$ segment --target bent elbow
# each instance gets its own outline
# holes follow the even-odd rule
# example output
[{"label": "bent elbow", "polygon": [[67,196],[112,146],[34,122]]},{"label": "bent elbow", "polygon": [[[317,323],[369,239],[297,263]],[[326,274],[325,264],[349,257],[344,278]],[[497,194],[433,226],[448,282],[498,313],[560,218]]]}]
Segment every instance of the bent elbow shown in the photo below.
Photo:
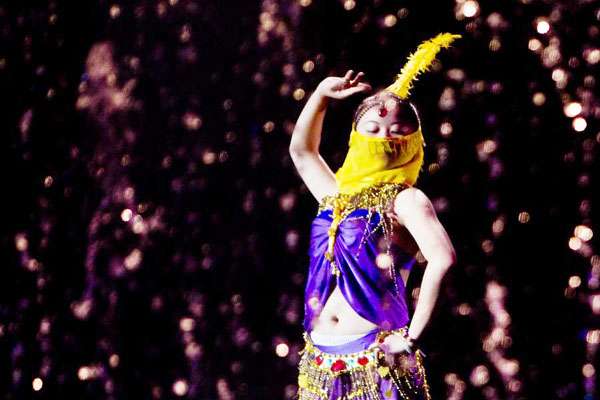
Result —
[{"label": "bent elbow", "polygon": [[452,251],[449,255],[447,260],[448,264],[448,268],[452,267],[453,266],[457,263],[457,256],[455,251]]},{"label": "bent elbow", "polygon": [[292,143],[292,144],[289,145],[288,150],[292,158],[301,156],[302,152],[307,150],[303,149],[305,148],[300,148],[299,146]]},{"label": "bent elbow", "polygon": [[290,145],[288,149],[293,162],[297,166],[305,159],[312,154],[316,154],[308,148],[295,145]]},{"label": "bent elbow", "polygon": [[290,145],[289,149],[289,153],[293,163],[296,167],[296,168],[300,168],[302,164],[301,160],[302,160],[304,152],[304,150],[302,150],[296,147]]},{"label": "bent elbow", "polygon": [[456,253],[452,252],[445,255],[437,257],[433,260],[431,260],[427,263],[435,266],[435,269],[438,269],[443,275],[453,266],[457,263]]},{"label": "bent elbow", "polygon": [[439,264],[444,265],[445,269],[449,269],[457,263],[457,255],[454,248],[451,244],[445,247],[442,251],[438,252]]},{"label": "bent elbow", "polygon": [[456,253],[453,251],[449,253],[443,258],[442,262],[446,271],[448,270],[457,263],[457,258]]}]

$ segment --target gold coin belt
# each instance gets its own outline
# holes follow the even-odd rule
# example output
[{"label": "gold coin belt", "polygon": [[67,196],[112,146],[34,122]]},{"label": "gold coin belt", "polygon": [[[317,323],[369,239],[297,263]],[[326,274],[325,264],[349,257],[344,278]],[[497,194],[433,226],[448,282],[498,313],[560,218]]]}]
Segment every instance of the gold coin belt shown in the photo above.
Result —
[{"label": "gold coin belt", "polygon": [[[336,379],[342,379],[342,375],[349,376],[351,383],[348,393],[343,397],[335,400],[382,400],[379,390],[379,382],[383,379],[391,379],[401,399],[409,400],[419,397],[430,400],[429,387],[427,383],[423,364],[422,355],[419,350],[415,353],[416,369],[410,366],[408,355],[403,354],[399,356],[398,361],[392,368],[386,363],[384,352],[376,349],[370,349],[346,355],[336,355],[323,352],[313,345],[307,332],[304,332],[305,348],[298,353],[302,355],[299,365],[298,386],[298,400],[331,400],[332,389]],[[382,338],[397,331],[380,331],[377,338]],[[398,331],[407,330],[406,326]],[[391,396],[392,393],[385,393]]]}]

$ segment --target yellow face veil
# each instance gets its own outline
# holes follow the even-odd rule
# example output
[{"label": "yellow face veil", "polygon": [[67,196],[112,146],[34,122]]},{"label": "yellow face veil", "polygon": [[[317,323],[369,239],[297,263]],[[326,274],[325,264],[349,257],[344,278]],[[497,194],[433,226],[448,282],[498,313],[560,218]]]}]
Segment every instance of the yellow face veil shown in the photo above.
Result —
[{"label": "yellow face veil", "polygon": [[413,185],[416,181],[423,163],[425,143],[420,126],[416,131],[404,136],[391,138],[379,138],[366,136],[357,132],[353,123],[350,136],[348,153],[342,167],[336,172],[335,177],[340,193],[353,194],[371,185],[382,183],[402,183]]}]

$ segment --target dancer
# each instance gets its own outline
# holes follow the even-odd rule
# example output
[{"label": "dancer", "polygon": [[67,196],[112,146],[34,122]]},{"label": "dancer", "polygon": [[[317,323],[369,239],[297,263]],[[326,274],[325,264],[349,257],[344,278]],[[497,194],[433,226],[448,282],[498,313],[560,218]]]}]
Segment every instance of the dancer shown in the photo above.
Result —
[{"label": "dancer", "polygon": [[[429,399],[430,395],[418,341],[431,316],[444,275],[456,261],[455,251],[427,196],[414,186],[422,166],[424,141],[416,107],[407,99],[415,76],[428,69],[438,51],[460,36],[443,33],[420,45],[391,86],[363,100],[354,113],[348,153],[342,167],[334,174],[318,152],[323,121],[329,99],[343,99],[358,93],[371,91],[371,86],[360,81],[365,75],[360,71],[354,78],[352,69],[343,77],[328,77],[322,81],[307,102],[297,121],[290,144],[290,154],[301,178],[319,203],[317,215],[312,223],[309,270],[305,292],[304,340],[305,344],[299,364],[298,399],[340,400],[355,399]],[[424,273],[417,305],[410,324],[404,289],[418,249],[428,262]]]}]

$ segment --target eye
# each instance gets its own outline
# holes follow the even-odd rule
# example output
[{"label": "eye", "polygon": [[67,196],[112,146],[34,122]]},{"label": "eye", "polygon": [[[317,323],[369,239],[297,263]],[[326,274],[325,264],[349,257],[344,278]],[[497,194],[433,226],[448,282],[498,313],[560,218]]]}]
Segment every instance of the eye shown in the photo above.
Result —
[{"label": "eye", "polygon": [[378,128],[377,124],[371,123],[366,126],[366,131],[372,133],[376,133],[378,130]]},{"label": "eye", "polygon": [[411,133],[415,130],[411,125],[407,124],[402,124],[404,125],[398,125],[393,127],[392,129],[392,133],[407,134]]},{"label": "eye", "polygon": [[399,125],[395,125],[391,127],[390,132],[393,134],[401,134],[405,132],[405,129],[401,129]]}]

